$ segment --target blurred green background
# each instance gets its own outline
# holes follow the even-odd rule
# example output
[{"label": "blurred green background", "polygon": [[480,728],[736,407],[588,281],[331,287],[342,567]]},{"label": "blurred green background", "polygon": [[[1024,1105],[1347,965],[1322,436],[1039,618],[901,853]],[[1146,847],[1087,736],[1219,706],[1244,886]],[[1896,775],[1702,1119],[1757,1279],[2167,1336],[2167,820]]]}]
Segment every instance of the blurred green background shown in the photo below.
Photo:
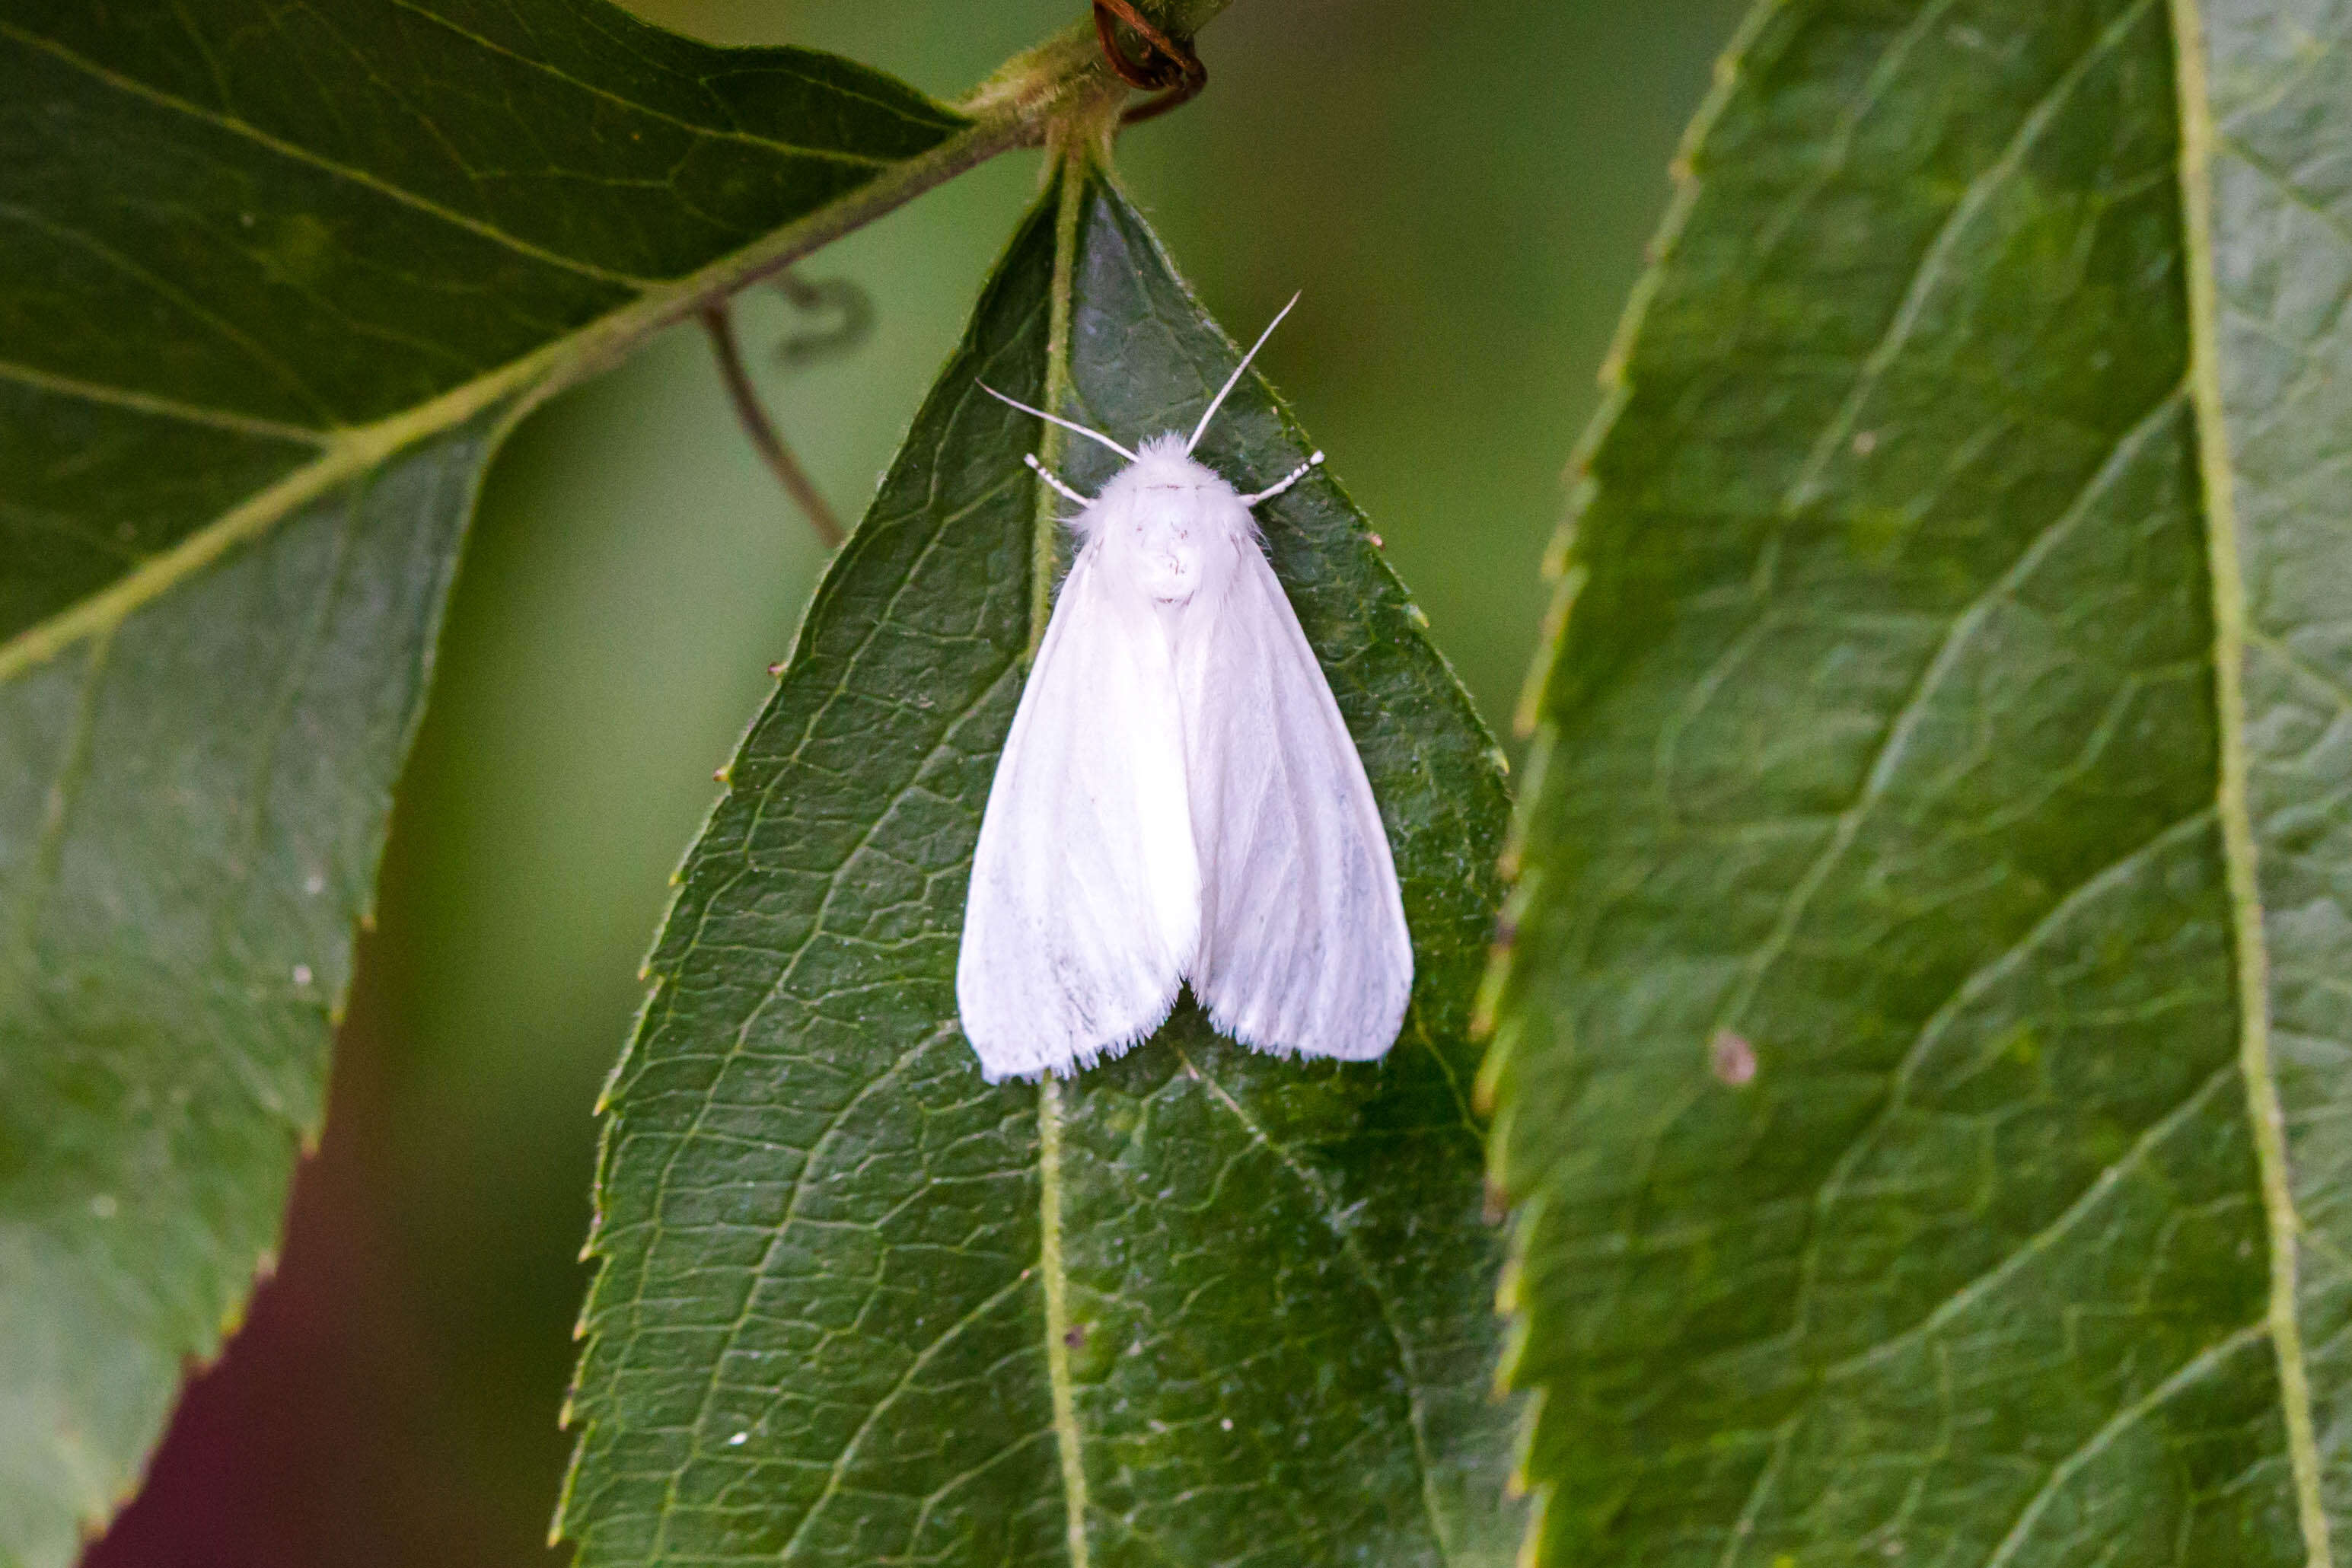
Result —
[{"label": "blurred green background", "polygon": [[[594,1138],[592,1104],[640,999],[636,969],[721,764],[768,689],[824,556],[743,440],[698,334],[682,331],[533,417],[497,460],[473,532],[426,723],[396,811],[379,913],[337,1059],[326,1141],[301,1175],[282,1266],[220,1364],[194,1385],[144,1493],[89,1557],[90,1568],[538,1563],[569,1443],[555,1423],[571,1363]],[[1305,299],[1260,361],[1368,512],[1490,723],[1505,731],[1547,593],[1537,566],[1563,502],[1560,465],[1597,400],[1594,375],[1668,195],[1667,163],[1738,16],[1738,0],[1629,6],[1595,0],[1240,0],[1199,41],[1212,80],[1202,99],[1122,140],[1122,174],[1213,311],[1245,340],[1297,289]],[[873,332],[850,354],[788,368],[774,351],[804,321],[767,290],[738,307],[746,350],[780,426],[845,518],[857,515],[1036,184],[1037,157],[1020,153],[977,171],[803,264],[803,277],[854,279],[875,303]],[[1086,13],[1072,0],[635,0],[650,20],[723,43],[791,42],[839,51],[955,98],[1008,56]]]}]

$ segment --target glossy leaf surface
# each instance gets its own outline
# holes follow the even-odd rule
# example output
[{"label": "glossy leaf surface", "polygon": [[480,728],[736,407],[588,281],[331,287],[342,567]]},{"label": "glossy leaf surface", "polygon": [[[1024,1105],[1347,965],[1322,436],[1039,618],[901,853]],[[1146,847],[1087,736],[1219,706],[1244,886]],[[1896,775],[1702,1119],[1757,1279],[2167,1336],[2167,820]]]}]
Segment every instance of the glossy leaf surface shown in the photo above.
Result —
[{"label": "glossy leaf surface", "polygon": [[1687,182],[1625,349],[1566,563],[1574,600],[1536,697],[1538,771],[1520,826],[1516,949],[1496,975],[1494,1173],[1518,1207],[1509,1381],[1542,1394],[1526,1475],[1545,1494],[1538,1560],[1559,1564],[2320,1564],[2348,1554],[2352,1142],[2352,541],[2341,480],[2352,437],[2347,299],[2352,33],[2338,9],[2287,3],[1806,3],[1759,9],[1691,144]]},{"label": "glossy leaf surface", "polygon": [[0,2],[0,1563],[61,1564],[133,1484],[188,1359],[211,1354],[271,1250],[299,1146],[318,1133],[330,1028],[349,980],[353,922],[367,910],[389,796],[426,688],[437,625],[478,477],[504,425],[536,389],[643,335],[693,269],[845,198],[958,131],[957,117],[868,70],[800,51],[718,51],[655,32],[596,0],[275,6],[225,0],[119,4]]},{"label": "glossy leaf surface", "polygon": [[[1347,1068],[1271,1059],[1215,1038],[1189,1004],[1154,1040],[1064,1085],[986,1084],[958,1027],[952,982],[971,857],[995,761],[1020,691],[1043,584],[1067,543],[1023,463],[1041,427],[977,389],[1045,400],[1054,343],[1067,341],[1066,411],[1128,440],[1191,425],[1238,355],[1184,289],[1132,206],[1099,180],[1045,201],[1014,240],[866,519],[822,585],[775,697],[745,739],[651,963],[656,990],[611,1092],[587,1342],[574,1410],[583,1439],[562,1522],[585,1563],[1460,1563],[1507,1561],[1517,1529],[1498,1505],[1507,1416],[1487,1395],[1493,1233],[1483,1224],[1465,1025],[1493,912],[1505,798],[1490,742],[1337,484],[1319,475],[1260,510],[1268,549],[1355,734],[1388,823],[1417,947],[1420,983],[1402,1039],[1383,1062]],[[1308,447],[1261,383],[1245,379],[1202,448],[1221,473],[1262,484],[1295,467]],[[1088,444],[1057,444],[1065,475],[1090,492],[1118,460]]]}]

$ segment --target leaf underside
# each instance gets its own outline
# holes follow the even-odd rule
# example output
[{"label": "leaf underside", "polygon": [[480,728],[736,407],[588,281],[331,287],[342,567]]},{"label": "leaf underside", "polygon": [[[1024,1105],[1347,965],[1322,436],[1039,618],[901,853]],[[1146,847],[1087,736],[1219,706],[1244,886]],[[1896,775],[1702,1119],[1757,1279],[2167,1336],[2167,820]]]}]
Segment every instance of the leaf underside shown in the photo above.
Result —
[{"label": "leaf underside", "polygon": [[956,117],[866,69],[795,50],[719,51],[662,35],[593,0],[371,0],[295,9],[239,0],[0,0],[0,1564],[62,1564],[131,1486],[189,1359],[211,1354],[273,1245],[298,1147],[318,1132],[329,1033],[349,981],[352,924],[368,907],[389,797],[426,688],[436,629],[478,476],[537,360],[555,374],[571,341],[675,279],[847,192],[955,131]]},{"label": "leaf underside", "polygon": [[2352,33],[2339,11],[2303,5],[1811,0],[1761,8],[1690,146],[1690,174],[1597,442],[1568,561],[1575,598],[1539,689],[1538,759],[1518,832],[1515,947],[1496,969],[1494,1174],[1517,1205],[1509,1382],[1542,1395],[1524,1473],[1543,1494],[1538,1560],[1559,1564],[2274,1564],[2345,1561],[2352,1302],[2352,539],[2346,520]]},{"label": "leaf underside", "polygon": [[[1045,396],[1059,197],[1052,193],[1013,241],[866,519],[820,588],[778,692],[746,738],[651,963],[655,993],[611,1090],[585,1353],[574,1405],[582,1442],[562,1521],[585,1565],[663,1562],[1201,1563],[1507,1561],[1517,1526],[1497,1509],[1507,1422],[1485,1388],[1494,1344],[1465,1021],[1494,906],[1504,799],[1487,739],[1344,495],[1318,476],[1262,510],[1268,549],[1348,716],[1389,824],[1417,948],[1421,981],[1403,1039],[1382,1063],[1346,1068],[1268,1059],[1215,1037],[1189,1003],[1152,1041],[1063,1086],[986,1085],[957,1026],[952,979],[971,854],[1030,647],[1039,490],[1021,464],[1039,428],[974,384],[1035,404]],[[1130,205],[1097,180],[1073,209],[1067,412],[1126,440],[1190,425],[1238,355],[1193,300]],[[1244,381],[1203,446],[1209,463],[1236,479],[1278,478],[1307,447],[1261,382]],[[1073,445],[1059,460],[1084,490],[1109,477],[1103,457]]]}]

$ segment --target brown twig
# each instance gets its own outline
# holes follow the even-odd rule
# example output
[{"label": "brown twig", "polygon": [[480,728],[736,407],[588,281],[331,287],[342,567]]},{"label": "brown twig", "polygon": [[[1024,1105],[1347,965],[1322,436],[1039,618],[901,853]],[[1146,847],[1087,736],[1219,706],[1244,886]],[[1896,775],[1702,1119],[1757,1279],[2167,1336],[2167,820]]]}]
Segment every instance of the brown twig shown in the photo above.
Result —
[{"label": "brown twig", "polygon": [[[1128,0],[1093,0],[1093,17],[1100,47],[1113,71],[1130,86],[1160,95],[1127,110],[1121,117],[1122,124],[1134,124],[1160,115],[1196,96],[1206,84],[1207,71],[1188,40],[1174,39],[1151,23]],[[1150,54],[1140,61],[1128,56],[1118,42],[1114,22],[1124,22],[1149,47]]]},{"label": "brown twig", "polygon": [[705,304],[700,313],[735,410],[755,448],[828,549],[839,547],[846,534],[837,517],[788,448],[765,411],[744,367],[727,303],[722,300]]}]

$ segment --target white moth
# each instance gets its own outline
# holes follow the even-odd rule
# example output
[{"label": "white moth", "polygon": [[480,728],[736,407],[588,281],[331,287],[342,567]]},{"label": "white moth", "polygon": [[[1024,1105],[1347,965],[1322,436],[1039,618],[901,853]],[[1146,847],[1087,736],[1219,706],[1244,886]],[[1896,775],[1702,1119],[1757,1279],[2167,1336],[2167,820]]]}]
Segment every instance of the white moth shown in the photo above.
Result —
[{"label": "white moth", "polygon": [[1250,507],[1291,487],[1322,460],[1321,452],[1263,491],[1244,496],[1190,454],[1287,305],[1221,389],[1188,440],[1164,434],[1130,451],[1105,436],[1023,404],[1013,405],[1101,442],[1129,461],[1097,499],[1080,496],[1029,456],[1041,479],[1084,509],[1073,522],[1080,547],[1057,597],[995,773],[975,852],[956,982],[961,1018],[988,1080],[1076,1071],[1148,1037],[1166,1018],[1187,981],[1218,1030],[1260,1050],[1358,1060],[1381,1057],[1398,1035],[1412,977],[1412,951],[1387,837],[1360,761],[1311,647],[1260,547]]}]

